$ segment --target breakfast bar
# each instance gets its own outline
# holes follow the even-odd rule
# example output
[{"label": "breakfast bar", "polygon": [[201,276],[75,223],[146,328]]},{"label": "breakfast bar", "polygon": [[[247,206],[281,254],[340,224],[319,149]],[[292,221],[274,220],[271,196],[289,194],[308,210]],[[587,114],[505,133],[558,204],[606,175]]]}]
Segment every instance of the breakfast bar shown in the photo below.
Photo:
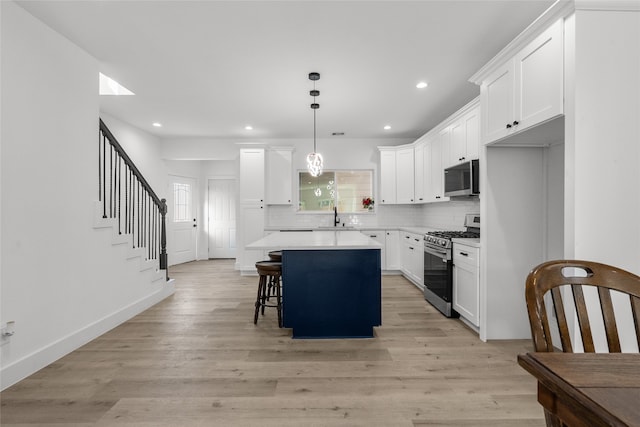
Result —
[{"label": "breakfast bar", "polygon": [[294,338],[358,338],[373,337],[373,327],[381,325],[381,245],[369,237],[357,231],[276,232],[246,246],[247,249],[262,250],[282,250],[282,303],[283,327],[292,328]]}]

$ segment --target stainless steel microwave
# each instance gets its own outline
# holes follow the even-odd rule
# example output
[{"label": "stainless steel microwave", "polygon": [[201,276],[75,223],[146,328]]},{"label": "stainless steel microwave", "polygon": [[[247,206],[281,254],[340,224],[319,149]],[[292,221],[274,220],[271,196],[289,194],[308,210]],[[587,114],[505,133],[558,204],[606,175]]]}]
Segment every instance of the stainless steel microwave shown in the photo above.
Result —
[{"label": "stainless steel microwave", "polygon": [[448,197],[455,196],[468,196],[477,195],[480,193],[479,186],[479,160],[470,160],[448,168],[444,169],[444,195]]}]

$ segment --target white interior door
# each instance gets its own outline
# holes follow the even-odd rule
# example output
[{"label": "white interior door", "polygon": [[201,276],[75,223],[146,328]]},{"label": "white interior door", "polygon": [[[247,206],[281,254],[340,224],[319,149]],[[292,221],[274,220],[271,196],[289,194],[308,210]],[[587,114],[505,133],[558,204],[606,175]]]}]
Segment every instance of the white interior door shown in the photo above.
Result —
[{"label": "white interior door", "polygon": [[236,184],[234,179],[210,179],[208,185],[208,199],[209,203],[208,210],[209,249],[208,252],[209,258],[236,258]]},{"label": "white interior door", "polygon": [[170,183],[167,218],[168,238],[168,261],[169,265],[173,265],[196,260],[197,241],[196,200],[196,180],[192,178],[174,176],[170,176]]}]

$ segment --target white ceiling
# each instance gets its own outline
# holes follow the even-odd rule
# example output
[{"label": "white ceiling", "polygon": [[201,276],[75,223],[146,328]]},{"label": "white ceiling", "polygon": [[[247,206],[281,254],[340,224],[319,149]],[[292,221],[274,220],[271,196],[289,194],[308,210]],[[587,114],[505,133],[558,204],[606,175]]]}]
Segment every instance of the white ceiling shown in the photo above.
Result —
[{"label": "white ceiling", "polygon": [[[346,132],[342,138],[417,138],[479,94],[479,88],[467,80],[552,4],[553,0],[515,1],[161,1],[28,1],[17,2],[25,9],[98,59],[101,71],[137,94],[129,97],[101,97],[101,110],[161,137],[203,137],[221,139],[309,138],[313,133],[309,72],[316,71],[322,75],[316,86],[320,93],[317,115],[318,138],[331,137],[331,132]],[[414,86],[423,79],[430,86],[420,91]],[[163,128],[151,127],[155,121],[163,123]],[[250,124],[255,130],[243,129]]]}]

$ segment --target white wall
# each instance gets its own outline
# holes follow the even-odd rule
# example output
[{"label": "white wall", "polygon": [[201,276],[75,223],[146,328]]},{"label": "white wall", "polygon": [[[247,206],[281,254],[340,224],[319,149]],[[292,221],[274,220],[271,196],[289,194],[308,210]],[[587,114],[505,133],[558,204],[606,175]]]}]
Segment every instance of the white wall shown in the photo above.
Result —
[{"label": "white wall", "polygon": [[481,218],[482,226],[481,240],[482,244],[481,274],[486,285],[481,296],[481,339],[527,338],[531,335],[524,297],[524,285],[526,277],[531,268],[543,261],[544,251],[544,234],[545,198],[543,174],[545,170],[543,148],[507,147],[487,147],[486,152],[486,174],[485,192],[482,196],[488,213]]},{"label": "white wall", "polygon": [[2,1],[1,6],[1,56],[2,130],[1,188],[2,206],[1,222],[2,238],[0,322],[15,320],[15,335],[1,344],[1,388],[5,387],[32,373],[104,332],[144,308],[152,295],[158,295],[166,285],[164,281],[139,283],[139,265],[125,261],[125,249],[111,247],[111,231],[93,229],[94,207],[98,197],[97,173],[98,111],[98,62],[76,46],[41,23],[12,2]]},{"label": "white wall", "polygon": [[[572,151],[567,161],[575,171],[573,192],[567,195],[569,202],[574,204],[574,216],[569,220],[567,237],[575,258],[604,262],[640,275],[640,142],[640,11],[636,3],[634,11],[575,10],[575,101],[574,110],[568,112],[575,120],[573,139],[569,141]],[[637,352],[630,313],[627,309],[626,322],[618,322],[623,351]],[[602,340],[595,343],[596,348],[607,348]],[[592,328],[601,328],[599,319]],[[614,297],[614,304],[620,300]]]},{"label": "white wall", "polygon": [[575,257],[609,263],[640,275],[640,145],[640,32],[640,12],[629,12],[578,10],[576,14],[575,143],[575,156],[569,159],[575,169],[574,217]]},{"label": "white wall", "polygon": [[479,197],[465,199],[457,198],[447,202],[435,203],[431,203],[424,205],[422,223],[431,227],[438,228],[444,230],[459,230],[464,229],[464,220],[466,214],[475,213],[480,213],[480,201]]},{"label": "white wall", "polygon": [[159,138],[129,124],[115,117],[100,111],[100,116],[109,129],[150,185],[156,194],[161,199],[167,197],[167,169],[164,163],[161,159],[161,147]]},{"label": "white wall", "polygon": [[543,217],[545,221],[544,227],[545,233],[545,260],[564,259],[564,202],[565,198],[564,185],[565,168],[564,167],[564,144],[555,144],[544,149],[543,155],[546,172],[542,174],[545,180],[544,201],[546,213]]}]

